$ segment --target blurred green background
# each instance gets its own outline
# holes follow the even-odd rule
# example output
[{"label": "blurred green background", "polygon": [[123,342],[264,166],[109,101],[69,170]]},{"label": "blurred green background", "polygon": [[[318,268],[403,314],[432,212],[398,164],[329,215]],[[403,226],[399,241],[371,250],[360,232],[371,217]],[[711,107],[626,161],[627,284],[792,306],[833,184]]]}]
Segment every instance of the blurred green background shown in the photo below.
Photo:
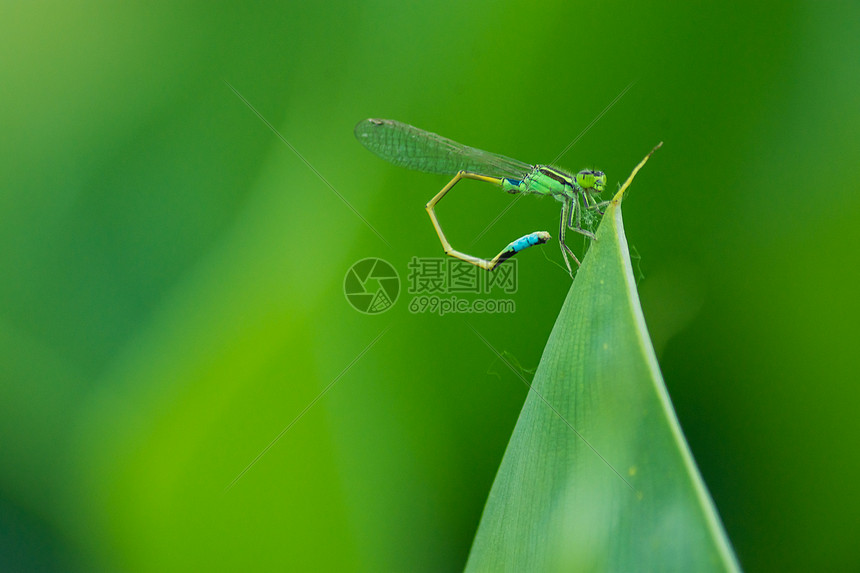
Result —
[{"label": "blurred green background", "polygon": [[[527,368],[534,368],[570,284],[555,243],[520,254],[515,314],[448,316],[409,313],[405,292],[391,311],[375,316],[360,315],[345,301],[341,283],[350,264],[364,257],[382,256],[406,278],[409,258],[438,256],[442,251],[422,206],[447,179],[398,169],[369,154],[352,137],[353,124],[366,117],[394,118],[525,162],[550,162],[633,79],[631,89],[558,163],[573,170],[594,166],[607,172],[611,190],[658,140],[666,143],[639,176],[623,208],[628,238],[640,256],[642,305],[679,418],[742,565],[749,571],[857,570],[860,452],[858,340],[860,260],[860,8],[856,2],[471,3],[440,1],[431,3],[371,2],[224,4],[4,3],[0,14],[0,570],[236,570],[453,571],[461,568],[526,390],[464,323],[464,319]],[[525,232],[557,229],[558,203],[526,197],[467,250],[469,243],[512,199],[490,187],[465,184],[438,209],[454,246],[486,257]],[[387,246],[226,86],[226,79],[391,243]],[[224,489],[334,380],[330,390],[228,490]]]}]

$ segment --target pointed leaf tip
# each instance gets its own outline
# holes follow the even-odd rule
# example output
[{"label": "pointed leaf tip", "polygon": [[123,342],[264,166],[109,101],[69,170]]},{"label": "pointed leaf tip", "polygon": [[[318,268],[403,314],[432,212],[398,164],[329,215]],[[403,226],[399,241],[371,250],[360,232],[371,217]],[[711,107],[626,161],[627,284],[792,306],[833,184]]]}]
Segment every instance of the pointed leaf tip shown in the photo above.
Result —
[{"label": "pointed leaf tip", "polygon": [[663,142],[661,141],[649,152],[633,170],[625,182],[614,196],[612,200],[613,203],[618,204],[622,201],[624,195],[637,173],[644,165],[654,152],[662,146]]}]

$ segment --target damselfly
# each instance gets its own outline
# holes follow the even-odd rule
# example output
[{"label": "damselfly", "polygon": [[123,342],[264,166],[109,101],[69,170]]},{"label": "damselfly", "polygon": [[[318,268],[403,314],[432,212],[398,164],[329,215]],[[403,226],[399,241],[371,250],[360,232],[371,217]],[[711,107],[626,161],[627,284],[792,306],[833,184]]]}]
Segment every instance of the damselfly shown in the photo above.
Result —
[{"label": "damselfly", "polygon": [[584,170],[574,174],[547,165],[531,165],[511,158],[470,147],[440,136],[397,121],[371,118],[358,122],[354,131],[356,138],[372,152],[393,164],[422,172],[453,175],[453,179],[425,205],[446,254],[488,270],[493,270],[500,264],[517,253],[531,246],[546,243],[551,237],[547,231],[539,231],[528,234],[510,243],[491,260],[483,259],[455,250],[447,240],[435,213],[435,207],[448,192],[462,179],[472,179],[497,185],[507,192],[551,196],[562,203],[559,232],[560,247],[569,272],[573,273],[568,256],[579,265],[579,260],[565,242],[566,230],[571,230],[593,239],[596,235],[582,226],[584,210],[602,213],[601,208],[609,202],[598,202],[593,196],[603,191],[607,177],[600,171]]}]

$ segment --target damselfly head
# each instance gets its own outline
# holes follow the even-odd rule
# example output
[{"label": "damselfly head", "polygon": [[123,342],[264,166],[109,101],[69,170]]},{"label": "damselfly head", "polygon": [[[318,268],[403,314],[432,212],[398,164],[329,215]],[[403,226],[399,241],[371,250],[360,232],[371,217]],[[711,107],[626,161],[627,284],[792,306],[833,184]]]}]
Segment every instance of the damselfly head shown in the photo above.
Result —
[{"label": "damselfly head", "polygon": [[594,170],[583,170],[576,174],[576,183],[585,191],[600,193],[604,190],[606,182],[606,177],[603,172]]}]

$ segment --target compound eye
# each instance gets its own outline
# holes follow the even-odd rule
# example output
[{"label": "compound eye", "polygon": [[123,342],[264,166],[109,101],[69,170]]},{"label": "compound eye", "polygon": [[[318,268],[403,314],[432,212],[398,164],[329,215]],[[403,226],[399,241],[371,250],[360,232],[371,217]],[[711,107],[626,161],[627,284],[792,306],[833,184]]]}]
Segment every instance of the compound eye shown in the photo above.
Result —
[{"label": "compound eye", "polygon": [[602,191],[605,185],[606,179],[605,175],[599,171],[583,170],[576,175],[576,181],[579,186],[584,189],[593,189],[599,192]]}]

